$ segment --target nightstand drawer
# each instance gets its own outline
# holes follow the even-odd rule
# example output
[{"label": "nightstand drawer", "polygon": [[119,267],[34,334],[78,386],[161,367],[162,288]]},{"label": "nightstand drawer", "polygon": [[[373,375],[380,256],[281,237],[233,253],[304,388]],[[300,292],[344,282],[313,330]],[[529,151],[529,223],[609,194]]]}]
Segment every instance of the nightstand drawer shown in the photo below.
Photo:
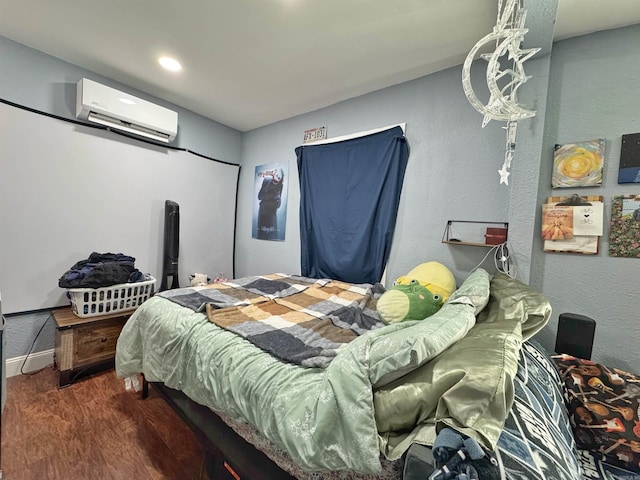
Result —
[{"label": "nightstand drawer", "polygon": [[77,379],[103,369],[113,367],[117,342],[121,330],[133,311],[89,317],[79,317],[73,313],[71,306],[61,309],[55,310],[53,314],[56,325],[55,344],[55,363],[60,372],[59,377],[59,387],[67,386]]},{"label": "nightstand drawer", "polygon": [[122,317],[103,321],[96,325],[86,325],[76,328],[76,347],[74,353],[74,366],[80,366],[112,358],[114,354],[118,337],[126,319]]}]

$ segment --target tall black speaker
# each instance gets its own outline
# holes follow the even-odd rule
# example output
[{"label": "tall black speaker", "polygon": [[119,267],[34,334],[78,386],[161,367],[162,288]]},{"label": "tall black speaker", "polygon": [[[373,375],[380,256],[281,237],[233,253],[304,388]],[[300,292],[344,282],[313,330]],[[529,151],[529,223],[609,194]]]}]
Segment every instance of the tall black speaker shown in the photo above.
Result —
[{"label": "tall black speaker", "polygon": [[[165,200],[164,225],[164,236],[163,267],[162,278],[160,287],[160,291],[170,288],[179,288],[178,273],[179,239],[180,221],[179,204],[170,200]],[[168,279],[171,279],[171,287],[168,286]]]},{"label": "tall black speaker", "polygon": [[555,352],[559,354],[563,353],[584,359],[590,360],[592,352],[596,324],[595,320],[585,316],[571,313],[564,313],[559,315],[558,326],[555,348]]}]

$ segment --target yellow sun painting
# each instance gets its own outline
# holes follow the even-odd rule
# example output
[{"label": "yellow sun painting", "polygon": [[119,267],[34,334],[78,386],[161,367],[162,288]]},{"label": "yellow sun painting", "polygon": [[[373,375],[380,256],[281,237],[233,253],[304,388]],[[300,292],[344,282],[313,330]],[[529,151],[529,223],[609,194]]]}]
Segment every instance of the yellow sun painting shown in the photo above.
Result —
[{"label": "yellow sun painting", "polygon": [[592,140],[555,146],[554,155],[554,165],[552,179],[552,188],[574,187],[599,186],[602,184],[602,177],[604,158],[605,139]]}]

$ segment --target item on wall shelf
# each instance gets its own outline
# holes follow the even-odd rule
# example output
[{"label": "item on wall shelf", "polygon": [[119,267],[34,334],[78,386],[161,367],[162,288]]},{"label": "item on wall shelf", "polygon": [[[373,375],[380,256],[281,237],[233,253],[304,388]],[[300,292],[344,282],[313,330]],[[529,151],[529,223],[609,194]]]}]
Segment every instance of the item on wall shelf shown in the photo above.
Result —
[{"label": "item on wall shelf", "polygon": [[619,184],[628,183],[640,183],[640,133],[623,135],[622,134],[622,139],[619,168],[618,181]]},{"label": "item on wall shelf", "polygon": [[596,139],[587,141],[564,144],[556,144],[554,150],[554,158],[552,180],[552,188],[602,186],[602,181],[605,146],[605,139]]},{"label": "item on wall shelf", "polygon": [[[501,184],[508,185],[509,170],[515,147],[517,121],[535,116],[536,112],[522,107],[518,104],[517,91],[530,77],[525,76],[523,64],[540,50],[540,48],[525,49],[521,48],[528,29],[524,28],[526,13],[523,0],[499,0],[497,22],[492,32],[477,42],[466,57],[462,71],[462,83],[465,94],[473,107],[484,115],[482,127],[486,126],[491,120],[506,121],[507,139],[503,166],[499,172]],[[486,76],[490,96],[486,104],[479,100],[471,84],[471,66],[476,56],[488,62]],[[489,45],[493,46],[493,52],[483,53]],[[509,63],[503,66],[499,63],[501,58]]]},{"label": "item on wall shelf", "polygon": [[487,245],[498,245],[506,242],[507,238],[507,228],[497,228],[487,227],[485,235],[485,241]]},{"label": "item on wall shelf", "polygon": [[600,238],[603,234],[603,196],[580,196],[575,194],[569,197],[549,197],[546,204],[542,206],[541,234],[544,241],[543,250],[546,252],[567,253],[598,254]]},{"label": "item on wall shelf", "polygon": [[[443,234],[442,243],[458,245],[477,246],[493,246],[501,244],[507,241],[508,231],[508,222],[492,222],[465,220],[448,220]],[[488,225],[500,225],[503,227],[488,227]]]},{"label": "item on wall shelf", "polygon": [[609,256],[640,258],[640,195],[623,195],[613,197],[611,213],[609,240]]}]

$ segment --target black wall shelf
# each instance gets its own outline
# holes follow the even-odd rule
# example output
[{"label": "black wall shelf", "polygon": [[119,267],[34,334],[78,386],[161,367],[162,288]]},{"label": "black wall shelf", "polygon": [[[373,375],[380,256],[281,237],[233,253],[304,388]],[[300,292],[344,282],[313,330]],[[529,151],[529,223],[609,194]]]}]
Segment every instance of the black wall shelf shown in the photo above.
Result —
[{"label": "black wall shelf", "polygon": [[[454,245],[476,246],[483,247],[491,247],[503,243],[508,237],[508,222],[475,221],[471,220],[448,220],[442,238],[442,243]],[[504,240],[500,239],[500,234],[504,234]]]}]

